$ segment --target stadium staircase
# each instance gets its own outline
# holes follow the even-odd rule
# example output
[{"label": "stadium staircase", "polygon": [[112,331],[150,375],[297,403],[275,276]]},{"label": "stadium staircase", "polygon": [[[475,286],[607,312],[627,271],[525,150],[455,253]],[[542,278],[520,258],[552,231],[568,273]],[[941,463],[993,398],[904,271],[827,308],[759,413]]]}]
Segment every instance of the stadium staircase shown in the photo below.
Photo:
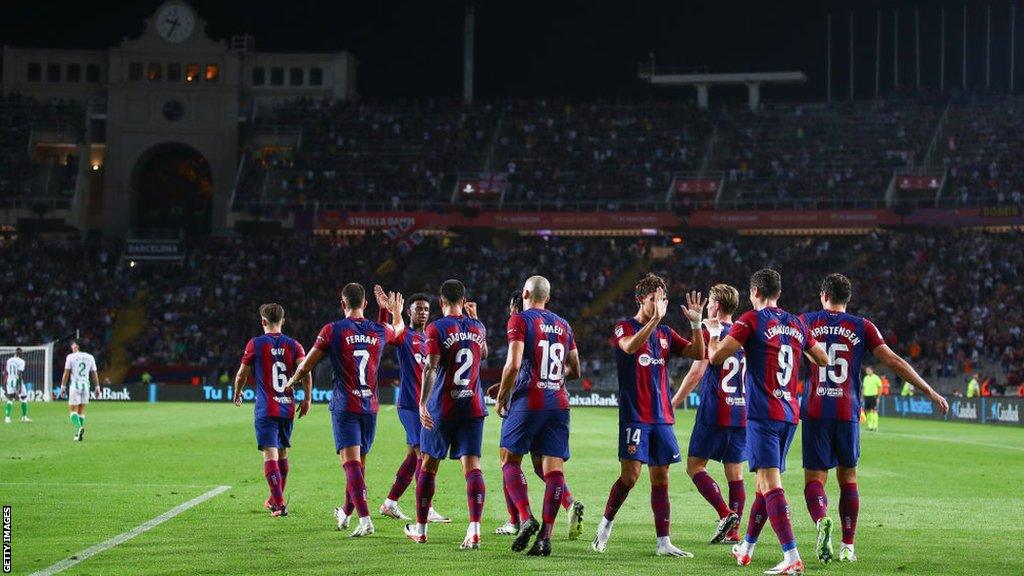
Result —
[{"label": "stadium staircase", "polygon": [[119,310],[112,332],[110,344],[110,365],[105,375],[114,384],[121,384],[131,366],[131,359],[128,349],[128,344],[136,339],[145,327],[146,313],[146,304],[149,298],[149,290],[140,290],[131,301]]},{"label": "stadium staircase", "polygon": [[581,313],[584,323],[589,324],[591,320],[600,318],[606,307],[633,288],[641,273],[649,268],[650,259],[643,257],[639,257],[621,274],[588,306],[583,309]]}]

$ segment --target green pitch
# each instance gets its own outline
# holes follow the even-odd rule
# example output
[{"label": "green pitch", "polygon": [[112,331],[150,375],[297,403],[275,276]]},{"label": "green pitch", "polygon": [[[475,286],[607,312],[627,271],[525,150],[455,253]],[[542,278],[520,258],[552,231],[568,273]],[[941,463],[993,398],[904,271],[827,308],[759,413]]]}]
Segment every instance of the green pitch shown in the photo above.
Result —
[{"label": "green pitch", "polygon": [[[717,519],[679,466],[675,468],[672,491],[673,542],[697,556],[692,559],[656,558],[647,480],[644,476],[619,513],[607,554],[592,553],[589,543],[616,471],[616,410],[598,408],[573,410],[573,455],[565,474],[574,495],[588,505],[583,537],[576,541],[565,541],[564,511],[560,511],[552,558],[542,559],[511,554],[509,538],[490,534],[506,518],[497,459],[499,418],[488,418],[484,471],[488,489],[481,551],[459,551],[466,520],[465,485],[457,462],[446,462],[438,477],[437,509],[453,518],[453,525],[432,525],[429,544],[417,545],[403,538],[401,522],[375,516],[404,452],[403,434],[392,407],[381,410],[376,444],[367,465],[370,505],[378,533],[362,540],[335,530],[332,508],[342,503],[344,476],[334,454],[327,408],[321,404],[295,426],[288,484],[289,518],[270,518],[261,506],[268,492],[253,439],[251,405],[96,403],[89,405],[85,443],[74,443],[64,403],[32,406],[33,423],[0,425],[0,502],[12,506],[13,573],[25,574],[44,568],[135,527],[220,485],[232,488],[138,536],[69,568],[65,574],[559,574],[760,574],[781,557],[770,523],[765,528],[752,566],[737,568],[726,547],[705,544]],[[857,548],[860,563],[822,566],[812,557],[814,532],[803,501],[798,435],[784,479],[798,541],[811,574],[1023,574],[1024,556],[1020,544],[1024,531],[1024,429],[884,419],[879,433],[864,434],[860,479],[861,507]],[[685,452],[693,415],[682,411],[676,430]],[[534,510],[540,510],[541,482],[529,474]],[[830,515],[837,516],[838,489],[829,479]],[[414,512],[412,487],[400,502],[407,514]],[[753,498],[752,476],[748,475],[748,510]],[[711,468],[712,475],[724,486],[720,468]]]}]

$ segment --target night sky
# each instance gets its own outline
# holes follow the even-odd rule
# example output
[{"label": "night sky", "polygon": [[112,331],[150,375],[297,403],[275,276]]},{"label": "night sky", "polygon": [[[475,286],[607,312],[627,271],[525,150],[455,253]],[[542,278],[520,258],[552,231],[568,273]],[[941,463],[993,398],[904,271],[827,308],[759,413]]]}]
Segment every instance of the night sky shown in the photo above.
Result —
[{"label": "night sky", "polygon": [[[939,2],[860,1],[856,2],[734,1],[618,2],[521,0],[513,2],[479,1],[477,5],[476,95],[484,100],[512,96],[564,95],[580,98],[654,95],[671,98],[672,91],[655,90],[637,79],[637,65],[654,52],[658,63],[721,72],[752,70],[801,70],[810,77],[807,86],[766,90],[766,95],[819,99],[825,96],[826,14],[833,13],[833,97],[844,98],[849,94],[849,15],[855,6],[855,85],[858,98],[874,94],[876,10],[882,8],[881,92],[892,92],[893,7],[899,7],[900,81],[904,86],[915,82],[913,7],[921,7],[922,84],[938,85]],[[358,90],[369,101],[461,95],[463,0],[402,2],[385,0],[330,2],[306,0],[233,2],[198,0],[192,2],[215,39],[247,32],[253,34],[259,51],[351,51],[359,59]],[[0,41],[13,46],[107,48],[141,32],[143,21],[161,2],[152,0],[120,1],[105,0],[45,2],[5,2],[0,28]],[[992,83],[995,90],[1007,86],[1010,0],[992,0]],[[968,2],[968,84],[980,90],[984,84],[985,2]],[[961,84],[962,1],[947,5],[947,84]],[[1018,61],[1024,49],[1021,33],[1024,7],[1018,5],[1017,45]],[[744,98],[744,89],[719,90],[718,98]],[[1018,70],[1018,91],[1023,81]]]}]

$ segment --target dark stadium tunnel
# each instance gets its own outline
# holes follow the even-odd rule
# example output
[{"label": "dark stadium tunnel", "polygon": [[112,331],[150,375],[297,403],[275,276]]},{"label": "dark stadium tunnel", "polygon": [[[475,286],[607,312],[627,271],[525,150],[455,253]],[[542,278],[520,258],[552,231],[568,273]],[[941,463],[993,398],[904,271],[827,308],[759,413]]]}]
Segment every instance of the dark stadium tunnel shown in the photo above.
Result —
[{"label": "dark stadium tunnel", "polygon": [[202,154],[192,147],[182,143],[168,142],[154,146],[144,153],[136,163],[132,178],[135,224],[135,228],[152,229],[182,229],[191,233],[209,233],[212,220],[213,181],[210,164]]}]

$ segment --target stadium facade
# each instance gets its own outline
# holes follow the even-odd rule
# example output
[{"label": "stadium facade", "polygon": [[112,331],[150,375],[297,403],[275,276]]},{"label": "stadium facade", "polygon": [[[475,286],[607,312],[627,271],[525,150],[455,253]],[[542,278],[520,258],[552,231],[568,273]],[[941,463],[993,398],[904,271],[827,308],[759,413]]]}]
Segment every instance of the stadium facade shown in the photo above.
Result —
[{"label": "stadium facade", "polygon": [[[86,118],[84,127],[76,129],[58,122],[33,124],[30,145],[37,158],[42,155],[88,159],[77,163],[77,181],[85,185],[76,191],[76,202],[59,205],[54,215],[82,229],[97,228],[119,235],[134,227],[159,225],[166,201],[147,197],[147,192],[160,188],[168,158],[182,159],[199,174],[198,198],[186,199],[187,211],[199,213],[200,226],[218,229],[228,225],[228,205],[239,164],[241,131],[251,122],[258,104],[279,99],[351,99],[355,97],[356,60],[351,53],[269,53],[256,51],[251,36],[234,37],[228,41],[210,38],[205,31],[206,22],[186,3],[174,0],[161,4],[145,22],[144,32],[136,38],[126,38],[109,50],[79,50],[3,47],[3,93],[18,94],[44,101],[77,102]],[[33,215],[33,205],[24,205],[4,212],[8,225]],[[180,218],[191,222],[193,213]]]}]

